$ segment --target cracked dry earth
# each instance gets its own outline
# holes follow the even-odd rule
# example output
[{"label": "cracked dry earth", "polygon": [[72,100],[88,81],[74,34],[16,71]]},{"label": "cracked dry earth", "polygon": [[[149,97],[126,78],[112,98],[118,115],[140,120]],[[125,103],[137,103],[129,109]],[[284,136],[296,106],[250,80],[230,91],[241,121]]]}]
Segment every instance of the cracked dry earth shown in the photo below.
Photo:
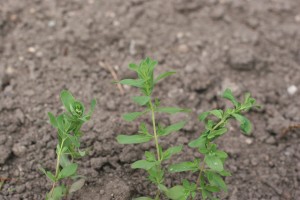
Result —
[{"label": "cracked dry earth", "polygon": [[[144,149],[154,149],[154,144],[130,145],[118,145],[115,138],[119,133],[134,133],[137,129],[138,122],[128,123],[121,119],[120,114],[140,109],[130,101],[130,96],[137,92],[134,88],[125,87],[125,95],[121,95],[115,85],[111,83],[113,79],[110,73],[104,66],[112,66],[120,78],[132,78],[133,76],[127,68],[128,63],[139,61],[146,56],[159,60],[158,73],[168,70],[176,70],[177,74],[167,79],[156,88],[155,95],[161,98],[164,105],[184,107],[193,109],[193,115],[159,116],[158,120],[166,124],[185,118],[190,121],[181,132],[173,134],[170,138],[161,141],[163,146],[181,144],[186,145],[190,139],[197,138],[204,126],[195,119],[200,112],[215,108],[222,108],[226,105],[220,97],[220,93],[229,86],[239,98],[244,92],[249,91],[265,107],[260,111],[252,111],[247,115],[254,124],[254,130],[250,137],[242,135],[234,122],[230,127],[230,133],[218,141],[219,147],[230,153],[226,167],[232,172],[233,176],[225,178],[229,188],[229,193],[220,195],[220,199],[241,200],[300,200],[300,129],[291,130],[281,136],[282,129],[288,125],[300,123],[300,15],[300,0],[253,0],[249,1],[231,0],[88,0],[84,1],[76,0],[1,0],[0,5],[0,176],[13,179],[6,181],[0,192],[0,200],[41,200],[50,187],[50,183],[38,169],[39,165],[54,170],[56,133],[48,122],[47,112],[61,113],[62,109],[58,94],[63,89],[68,89],[87,104],[94,96],[98,102],[94,117],[84,128],[83,145],[91,148],[89,155],[79,162],[81,174],[88,178],[84,188],[69,199],[80,200],[127,200],[142,195],[153,195],[154,188],[146,179],[143,171],[130,169],[130,165],[133,161],[142,158]],[[195,150],[185,147],[187,157],[174,156],[170,162],[188,161],[198,154]],[[191,179],[197,178],[187,174],[167,175],[166,182],[168,186],[176,184],[186,175]]]}]

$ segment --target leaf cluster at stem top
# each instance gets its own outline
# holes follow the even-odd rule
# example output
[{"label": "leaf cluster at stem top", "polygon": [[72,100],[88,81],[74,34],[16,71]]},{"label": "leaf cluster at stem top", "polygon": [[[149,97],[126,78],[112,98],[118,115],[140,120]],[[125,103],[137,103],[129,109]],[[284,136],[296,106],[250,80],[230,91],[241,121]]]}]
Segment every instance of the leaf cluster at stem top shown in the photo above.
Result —
[{"label": "leaf cluster at stem top", "polygon": [[76,163],[72,163],[74,159],[84,156],[87,152],[80,150],[80,138],[83,134],[80,129],[81,129],[82,125],[90,119],[93,112],[96,104],[96,99],[92,100],[91,105],[90,111],[87,113],[85,113],[85,108],[82,102],[75,99],[69,91],[63,90],[60,96],[61,100],[67,112],[61,114],[56,117],[50,111],[48,114],[50,121],[51,125],[57,129],[58,142],[56,150],[57,159],[56,168],[55,174],[42,168],[39,169],[53,182],[53,186],[50,192],[46,196],[46,200],[59,200],[68,193],[74,192],[80,189],[84,184],[84,179],[80,179],[75,182],[67,189],[66,186],[62,185],[57,186],[57,182],[63,179],[67,178],[71,178],[75,179],[78,177],[76,173],[78,166]]}]

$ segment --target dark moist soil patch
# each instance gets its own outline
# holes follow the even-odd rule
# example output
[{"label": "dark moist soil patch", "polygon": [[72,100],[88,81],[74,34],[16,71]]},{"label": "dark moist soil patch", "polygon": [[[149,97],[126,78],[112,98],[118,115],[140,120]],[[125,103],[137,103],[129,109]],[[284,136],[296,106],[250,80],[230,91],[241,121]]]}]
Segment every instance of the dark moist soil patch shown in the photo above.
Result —
[{"label": "dark moist soil patch", "polygon": [[[249,112],[248,116],[254,124],[254,130],[251,136],[247,137],[241,134],[236,123],[231,125],[230,133],[218,142],[219,146],[230,154],[227,166],[234,176],[226,178],[229,189],[228,194],[221,194],[221,199],[240,200],[268,200],[300,200],[300,130],[289,131],[283,138],[278,136],[286,125],[300,123],[300,0],[267,1],[255,0],[250,1],[230,0],[176,0],[172,1],[120,0],[54,1],[10,0],[0,2],[0,176],[13,179],[6,181],[0,192],[0,200],[41,200],[50,187],[50,183],[38,169],[39,165],[54,171],[56,138],[55,131],[48,122],[47,112],[61,113],[62,109],[58,95],[62,89],[68,89],[87,104],[94,96],[99,103],[92,121],[84,127],[86,134],[83,138],[84,147],[92,147],[89,155],[79,162],[81,174],[87,177],[86,186],[69,199],[125,200],[142,195],[153,195],[154,187],[146,180],[144,171],[130,169],[130,165],[133,161],[142,158],[144,149],[154,149],[154,144],[132,145],[118,145],[114,137],[121,133],[135,133],[138,123],[127,123],[121,119],[120,114],[140,109],[130,101],[130,97],[136,90],[125,87],[124,97],[112,82],[112,75],[99,62],[112,67],[121,78],[133,78],[126,65],[131,62],[138,62],[147,55],[159,61],[157,73],[168,70],[176,70],[177,74],[159,85],[155,92],[165,105],[192,108],[194,113],[188,117],[190,121],[183,130],[162,141],[163,146],[185,144],[197,137],[203,129],[203,125],[196,120],[196,114],[211,109],[227,106],[219,96],[224,89],[230,87],[238,97],[248,90],[265,107],[261,112]],[[197,178],[189,174],[167,175],[166,182],[168,186],[176,184],[186,175],[191,179]],[[192,159],[197,152],[186,147],[186,157],[176,156],[170,162],[176,162]],[[158,119],[167,124],[188,116],[182,115],[174,116],[159,116]],[[294,85],[299,90],[294,93],[286,89]]]}]

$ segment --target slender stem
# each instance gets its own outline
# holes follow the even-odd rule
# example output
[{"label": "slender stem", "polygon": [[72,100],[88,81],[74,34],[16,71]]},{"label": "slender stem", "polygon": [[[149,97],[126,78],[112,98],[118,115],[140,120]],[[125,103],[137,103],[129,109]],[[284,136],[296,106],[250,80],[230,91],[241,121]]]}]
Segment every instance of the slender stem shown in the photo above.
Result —
[{"label": "slender stem", "polygon": [[[161,157],[159,148],[158,139],[156,128],[155,115],[153,105],[151,100],[150,103],[149,101],[152,116],[152,120],[153,130],[154,137],[156,148],[157,154],[157,158],[160,164],[161,160]],[[158,188],[156,195],[155,200],[159,200],[160,192]]]},{"label": "slender stem", "polygon": [[155,116],[154,111],[153,105],[151,100],[150,102],[149,102],[152,115],[152,120],[153,130],[155,142],[157,153],[158,162],[159,161],[161,161],[161,157],[159,151],[160,153],[159,149],[158,138],[156,130]]},{"label": "slender stem", "polygon": [[156,195],[155,200],[159,200],[160,193],[160,189],[159,191],[158,189]]},{"label": "slender stem", "polygon": [[[60,144],[60,149],[57,155],[56,170],[55,175],[55,179],[57,179],[59,172],[60,161],[62,152],[62,150],[65,139],[63,139],[61,145]],[[50,192],[50,196],[52,196],[54,189],[56,185],[57,181],[55,181],[52,186],[52,188]]]},{"label": "slender stem", "polygon": [[[205,167],[205,163],[206,162],[202,161],[202,165],[201,165],[199,174],[196,184],[196,188],[198,188],[200,183],[202,173],[203,173]],[[224,118],[218,122],[212,129],[212,130],[216,130],[220,125],[226,121],[226,118]]]},{"label": "slender stem", "polygon": [[206,163],[202,162],[202,166],[201,166],[198,178],[196,184],[197,186],[197,188],[200,183],[202,173],[204,170],[205,164]]}]

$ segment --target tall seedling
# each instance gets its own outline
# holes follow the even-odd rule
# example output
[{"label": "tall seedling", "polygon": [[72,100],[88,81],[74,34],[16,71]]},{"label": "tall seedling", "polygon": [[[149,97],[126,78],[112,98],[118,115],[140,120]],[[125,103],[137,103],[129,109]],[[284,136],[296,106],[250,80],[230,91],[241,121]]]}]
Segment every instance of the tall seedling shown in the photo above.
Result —
[{"label": "tall seedling", "polygon": [[[84,178],[77,175],[77,171],[78,165],[74,163],[74,159],[83,157],[86,153],[86,151],[80,150],[80,139],[83,134],[80,129],[81,129],[82,125],[90,119],[93,112],[96,104],[96,100],[94,98],[91,102],[91,107],[89,112],[85,115],[85,109],[83,103],[75,99],[70,92],[63,90],[60,95],[61,100],[66,110],[66,112],[55,117],[52,113],[49,112],[48,115],[52,126],[57,129],[58,143],[56,149],[56,169],[54,175],[53,173],[42,168],[39,169],[49,178],[52,183],[52,187],[49,193],[46,194],[46,200],[58,200],[62,199],[66,195],[76,191],[81,188],[84,184]],[[75,181],[71,186],[66,186],[63,184],[59,184],[63,180],[69,178]]]},{"label": "tall seedling", "polygon": [[202,133],[199,138],[190,142],[189,146],[193,148],[197,148],[200,153],[203,154],[204,158],[196,158],[195,160],[171,165],[168,170],[173,173],[177,172],[190,171],[198,174],[197,182],[191,183],[186,180],[183,181],[183,186],[177,186],[177,191],[171,199],[176,200],[185,200],[189,198],[195,199],[197,192],[201,194],[203,200],[207,199],[218,200],[214,194],[214,193],[222,191],[227,191],[227,187],[222,177],[228,176],[232,175],[228,171],[224,169],[224,163],[228,156],[226,152],[219,150],[217,144],[213,143],[216,139],[228,132],[228,128],[226,126],[230,119],[236,119],[240,124],[240,128],[244,134],[250,134],[252,127],[251,122],[242,114],[254,107],[258,107],[255,103],[255,99],[250,97],[250,94],[246,94],[243,102],[239,103],[228,88],[223,94],[223,98],[230,100],[235,107],[224,110],[213,110],[205,112],[199,115],[199,120],[205,122],[205,129]]},{"label": "tall seedling", "polygon": [[[123,119],[127,121],[132,121],[143,115],[150,114],[152,122],[152,134],[148,129],[146,123],[141,123],[138,134],[132,135],[120,135],[116,138],[120,144],[136,144],[154,141],[156,149],[156,153],[149,151],[145,151],[145,159],[134,162],[131,166],[134,169],[145,169],[148,173],[148,179],[157,186],[157,190],[155,200],[159,200],[160,198],[161,192],[163,192],[168,196],[167,188],[164,185],[164,175],[165,171],[162,166],[162,162],[166,161],[174,154],[178,153],[182,150],[182,146],[176,146],[163,150],[159,143],[159,138],[164,137],[175,131],[180,130],[185,125],[185,121],[181,121],[177,123],[164,127],[157,124],[155,117],[157,113],[165,113],[172,114],[180,112],[187,112],[186,109],[171,107],[160,107],[160,101],[156,98],[152,97],[154,86],[161,80],[175,73],[173,72],[166,72],[154,78],[154,70],[157,62],[148,58],[146,58],[139,65],[133,64],[128,65],[130,69],[137,73],[138,79],[125,79],[119,82],[122,84],[128,85],[139,88],[141,95],[132,97],[132,100],[136,103],[145,108],[143,111],[130,113],[123,115]],[[136,200],[150,200],[153,198],[145,197],[141,197]]]}]

